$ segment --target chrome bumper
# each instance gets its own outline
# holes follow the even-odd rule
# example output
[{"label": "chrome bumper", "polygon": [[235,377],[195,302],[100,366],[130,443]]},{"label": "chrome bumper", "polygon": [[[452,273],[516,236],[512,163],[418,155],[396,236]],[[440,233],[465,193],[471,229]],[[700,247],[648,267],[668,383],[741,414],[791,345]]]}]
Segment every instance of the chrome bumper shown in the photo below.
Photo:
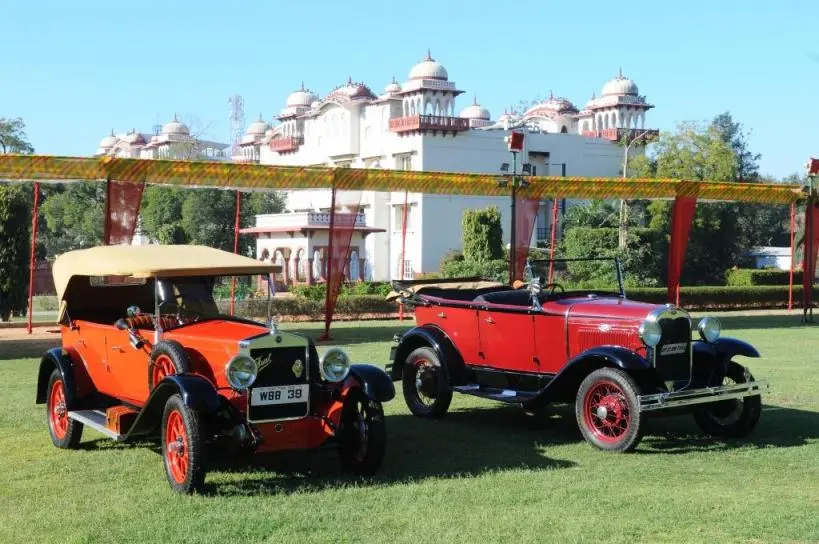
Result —
[{"label": "chrome bumper", "polygon": [[642,395],[638,397],[640,412],[680,407],[692,405],[709,403],[758,395],[767,390],[769,385],[767,380],[761,380],[733,385],[686,390],[648,395]]}]

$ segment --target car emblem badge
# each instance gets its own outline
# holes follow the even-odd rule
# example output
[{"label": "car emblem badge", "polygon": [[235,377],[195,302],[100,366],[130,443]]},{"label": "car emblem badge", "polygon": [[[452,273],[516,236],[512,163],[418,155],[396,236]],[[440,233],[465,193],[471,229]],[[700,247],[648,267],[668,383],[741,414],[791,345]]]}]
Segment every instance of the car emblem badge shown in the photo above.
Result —
[{"label": "car emblem badge", "polygon": [[256,358],[257,368],[257,373],[259,373],[265,368],[272,363],[272,355],[268,354],[267,356]]},{"label": "car emblem badge", "polygon": [[302,361],[297,359],[292,366],[292,370],[296,378],[300,377],[302,374],[304,367],[303,363]]}]

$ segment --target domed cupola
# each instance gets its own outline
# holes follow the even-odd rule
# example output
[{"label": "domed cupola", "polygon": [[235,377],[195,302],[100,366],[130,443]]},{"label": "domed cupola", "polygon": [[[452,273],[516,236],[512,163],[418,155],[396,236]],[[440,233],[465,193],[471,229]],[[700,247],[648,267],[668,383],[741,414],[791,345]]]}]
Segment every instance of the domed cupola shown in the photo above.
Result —
[{"label": "domed cupola", "polygon": [[601,95],[604,96],[638,96],[638,85],[632,80],[623,76],[621,68],[617,77],[611,80],[604,85]]},{"label": "domed cupola", "polygon": [[246,131],[246,134],[260,137],[263,136],[270,126],[263,119],[262,115],[260,113],[259,119],[251,124]]},{"label": "domed cupola", "polygon": [[302,83],[300,89],[290,94],[287,99],[286,104],[287,108],[294,107],[292,108],[301,107],[309,107],[314,101],[318,100],[318,97],[308,89],[305,88],[304,83]]},{"label": "domed cupola", "polygon": [[384,94],[387,95],[394,95],[401,92],[401,87],[400,85],[393,76],[392,82],[385,87]]},{"label": "domed cupola", "polygon": [[110,135],[106,136],[100,141],[99,146],[100,149],[107,150],[113,147],[120,140],[114,133],[112,128]]},{"label": "domed cupola", "polygon": [[173,121],[169,122],[162,126],[161,133],[167,135],[187,136],[190,135],[190,131],[186,125],[178,120],[175,113]]},{"label": "domed cupola", "polygon": [[426,58],[412,68],[409,74],[409,80],[421,80],[425,79],[430,80],[435,80],[448,81],[448,74],[445,68],[438,62],[433,59],[429,51],[428,52]]}]

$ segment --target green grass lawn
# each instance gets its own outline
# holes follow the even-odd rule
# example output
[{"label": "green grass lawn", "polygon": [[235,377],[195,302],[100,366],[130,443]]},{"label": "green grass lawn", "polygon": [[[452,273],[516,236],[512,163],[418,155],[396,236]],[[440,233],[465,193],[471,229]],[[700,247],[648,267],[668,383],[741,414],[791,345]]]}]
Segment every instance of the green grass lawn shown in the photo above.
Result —
[{"label": "green grass lawn", "polygon": [[[389,446],[382,472],[370,481],[345,477],[334,452],[287,455],[235,467],[219,467],[207,475],[205,496],[179,496],[170,491],[157,450],[149,446],[119,446],[86,429],[81,450],[68,452],[51,446],[43,406],[33,405],[37,359],[15,359],[0,346],[0,432],[0,542],[314,542],[575,542],[579,541],[644,542],[781,542],[819,541],[819,327],[799,327],[797,316],[724,317],[724,334],[751,341],[763,354],[762,360],[750,360],[754,375],[772,380],[759,427],[750,439],[725,442],[702,438],[690,417],[650,420],[648,434],[634,454],[608,454],[593,449],[580,439],[570,407],[555,407],[550,414],[529,417],[519,410],[468,397],[456,397],[450,415],[432,422],[411,417],[400,395],[386,406]],[[334,344],[346,346],[354,360],[385,364],[392,334],[407,327],[396,322],[336,323]],[[318,334],[318,326],[291,324],[284,328]]]}]

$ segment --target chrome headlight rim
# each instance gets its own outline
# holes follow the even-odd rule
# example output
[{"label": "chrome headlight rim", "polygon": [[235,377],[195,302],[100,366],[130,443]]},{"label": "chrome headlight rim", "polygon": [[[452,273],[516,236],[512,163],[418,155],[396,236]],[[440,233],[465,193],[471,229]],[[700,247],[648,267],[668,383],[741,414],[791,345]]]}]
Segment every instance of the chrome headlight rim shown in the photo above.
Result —
[{"label": "chrome headlight rim", "polygon": [[[346,379],[350,372],[351,364],[350,358],[344,350],[340,348],[330,348],[320,356],[319,364],[319,368],[322,379],[331,383],[339,383]],[[334,363],[343,365],[343,368],[338,372],[328,370],[327,366]],[[334,358],[340,358],[336,361],[333,361]]]},{"label": "chrome headlight rim", "polygon": [[699,321],[698,326],[698,331],[702,340],[708,343],[713,343],[720,339],[721,333],[721,322],[718,318],[711,316],[706,316]]},{"label": "chrome headlight rim", "polygon": [[658,322],[653,319],[645,319],[640,325],[638,329],[638,334],[642,342],[649,348],[654,348],[662,341],[662,331]]},{"label": "chrome headlight rim", "polygon": [[[249,389],[255,382],[258,375],[258,365],[253,358],[246,354],[240,353],[229,360],[225,367],[225,377],[230,387],[237,391],[243,391]],[[238,371],[237,364],[248,364],[248,368],[242,370],[250,374],[249,378],[243,382],[236,381],[233,372]]]}]

